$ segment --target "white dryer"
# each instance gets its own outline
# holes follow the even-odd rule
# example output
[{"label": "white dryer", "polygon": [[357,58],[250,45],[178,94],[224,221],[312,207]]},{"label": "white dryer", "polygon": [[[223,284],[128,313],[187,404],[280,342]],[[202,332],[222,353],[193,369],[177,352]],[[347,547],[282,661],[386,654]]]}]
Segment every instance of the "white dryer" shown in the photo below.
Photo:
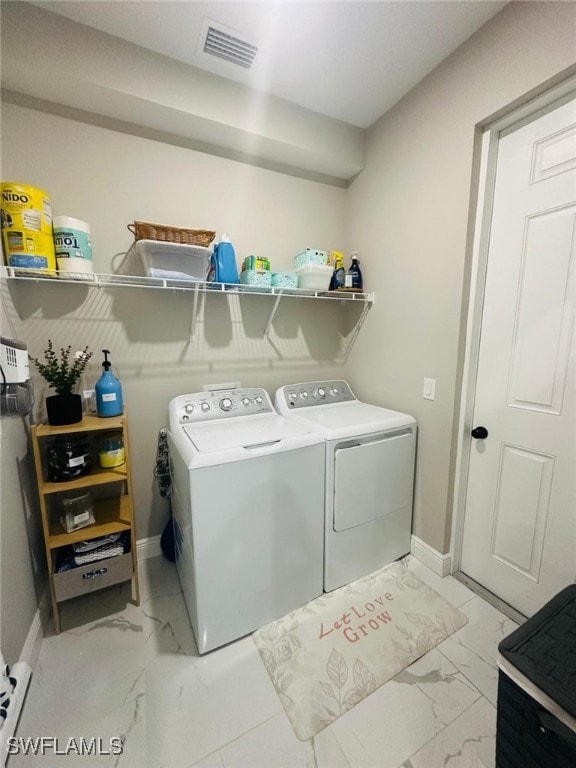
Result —
[{"label": "white dryer", "polygon": [[279,413],[292,416],[293,422],[307,426],[323,437],[325,444],[325,520],[324,591],[331,591],[378,569],[410,552],[417,425],[412,416],[359,401],[345,380],[300,383],[284,386],[277,390],[274,402]]},{"label": "white dryer", "polygon": [[264,389],[253,388],[182,395],[170,401],[168,438],[171,472],[177,570],[200,654],[241,637],[282,616],[320,595],[323,591],[324,453],[323,439],[302,424],[278,415]]}]

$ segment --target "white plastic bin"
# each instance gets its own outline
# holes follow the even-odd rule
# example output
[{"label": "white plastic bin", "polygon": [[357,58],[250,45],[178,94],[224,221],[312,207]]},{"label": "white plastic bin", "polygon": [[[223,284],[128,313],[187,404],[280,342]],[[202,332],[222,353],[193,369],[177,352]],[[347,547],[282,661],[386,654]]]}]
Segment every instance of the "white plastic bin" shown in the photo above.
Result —
[{"label": "white plastic bin", "polygon": [[200,281],[205,281],[207,277],[213,248],[151,240],[140,240],[133,244],[127,266],[131,274],[142,275],[157,278],[178,279]]},{"label": "white plastic bin", "polygon": [[330,282],[333,271],[332,266],[325,266],[317,264],[306,264],[293,270],[298,277],[298,287],[301,288],[325,291],[329,289]]}]

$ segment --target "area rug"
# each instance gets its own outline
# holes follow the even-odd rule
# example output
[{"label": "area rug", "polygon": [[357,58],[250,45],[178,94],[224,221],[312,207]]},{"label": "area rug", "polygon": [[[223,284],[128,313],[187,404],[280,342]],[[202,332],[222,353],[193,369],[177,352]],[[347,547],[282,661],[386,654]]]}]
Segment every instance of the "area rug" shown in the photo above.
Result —
[{"label": "area rug", "polygon": [[355,582],[318,598],[284,617],[257,630],[252,636],[297,737],[303,741],[308,740],[420,657],[468,622],[467,617],[452,606],[411,572],[404,561],[398,561]]}]

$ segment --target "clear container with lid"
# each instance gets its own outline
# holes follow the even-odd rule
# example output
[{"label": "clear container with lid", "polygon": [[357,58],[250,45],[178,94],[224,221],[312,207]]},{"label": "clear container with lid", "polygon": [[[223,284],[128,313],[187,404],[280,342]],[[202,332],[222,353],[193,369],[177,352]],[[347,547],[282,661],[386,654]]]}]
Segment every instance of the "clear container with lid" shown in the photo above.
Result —
[{"label": "clear container with lid", "polygon": [[92,495],[89,489],[84,489],[76,491],[60,496],[61,515],[60,521],[64,529],[69,533],[89,525],[95,523],[94,504]]}]

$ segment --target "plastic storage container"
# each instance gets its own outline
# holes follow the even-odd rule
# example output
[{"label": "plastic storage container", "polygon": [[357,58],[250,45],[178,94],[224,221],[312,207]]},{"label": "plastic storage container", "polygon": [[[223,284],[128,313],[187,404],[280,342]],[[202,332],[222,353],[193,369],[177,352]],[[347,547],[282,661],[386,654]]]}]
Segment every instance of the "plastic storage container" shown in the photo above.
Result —
[{"label": "plastic storage container", "polygon": [[206,281],[212,254],[211,247],[206,247],[150,240],[138,240],[132,248],[134,257],[129,263],[129,273],[134,274],[142,274],[148,277],[200,281]]},{"label": "plastic storage container", "polygon": [[296,269],[307,264],[312,264],[324,266],[328,264],[328,252],[324,251],[308,248],[293,258]]},{"label": "plastic storage container", "polygon": [[69,533],[95,523],[94,504],[90,489],[76,491],[64,496],[60,499],[62,515],[60,519],[62,525],[65,531]]},{"label": "plastic storage container", "polygon": [[120,434],[112,434],[102,436],[99,441],[98,452],[99,465],[103,468],[112,468],[120,466],[124,464],[126,460],[125,450],[122,435]]},{"label": "plastic storage container", "polygon": [[240,277],[240,283],[253,288],[260,288],[263,290],[271,287],[271,272],[267,270],[257,270],[246,270],[241,272]]},{"label": "plastic storage container", "polygon": [[47,466],[49,479],[53,482],[65,482],[87,474],[91,471],[92,463],[88,440],[84,438],[71,438],[63,436],[54,439],[47,445]]},{"label": "plastic storage container", "polygon": [[307,264],[295,269],[295,273],[298,277],[298,287],[300,288],[327,291],[329,287],[333,271],[331,266],[316,264]]},{"label": "plastic storage container", "polygon": [[294,289],[298,287],[298,276],[292,272],[288,273],[280,272],[273,272],[271,279],[271,285],[274,287],[288,288]]}]

